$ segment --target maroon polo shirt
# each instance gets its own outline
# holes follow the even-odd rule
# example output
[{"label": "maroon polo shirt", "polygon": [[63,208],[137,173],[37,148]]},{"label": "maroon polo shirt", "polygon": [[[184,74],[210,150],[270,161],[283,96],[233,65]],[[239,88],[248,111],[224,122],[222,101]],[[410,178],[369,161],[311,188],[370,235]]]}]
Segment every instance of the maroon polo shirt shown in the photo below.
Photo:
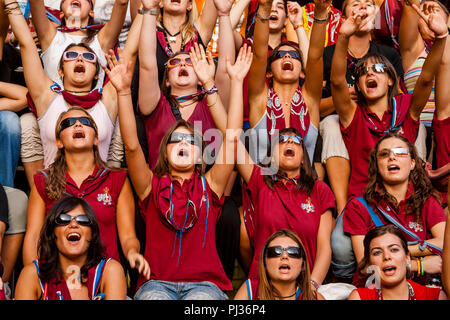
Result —
[{"label": "maroon polo shirt", "polygon": [[[363,196],[364,189],[368,182],[368,176],[369,156],[376,143],[382,136],[368,128],[373,124],[379,129],[385,131],[390,128],[392,119],[392,109],[388,108],[384,113],[381,120],[376,114],[368,111],[365,107],[357,106],[353,119],[349,126],[346,128],[341,127],[341,133],[349,154],[351,168],[351,172],[348,193],[349,198],[352,196]],[[413,144],[415,143],[420,123],[412,119],[408,111],[412,94],[403,94],[395,97],[398,109],[405,119],[397,132],[406,138]]]},{"label": "maroon polo shirt", "polygon": [[[439,297],[441,289],[437,288],[427,287],[419,284],[411,280],[407,280],[411,285],[413,289],[415,296],[415,300],[439,300]],[[356,288],[361,300],[376,300],[377,294],[375,288]]]},{"label": "maroon polo shirt", "polygon": [[[177,122],[170,105],[163,93],[162,92],[158,104],[152,113],[144,118],[145,127],[148,145],[149,158],[148,159],[150,168],[154,168],[157,162],[162,138],[170,127]],[[208,106],[206,97],[198,102],[193,112],[187,121],[193,124],[196,122],[201,122],[201,131],[203,135],[207,129],[216,128],[215,124]],[[212,146],[220,146],[221,141],[218,142],[212,139],[211,144],[215,144]]]},{"label": "maroon polo shirt", "polygon": [[317,236],[320,224],[321,215],[328,210],[335,211],[335,199],[331,190],[326,184],[321,181],[316,181],[311,196],[297,189],[295,183],[289,180],[285,183],[279,180],[274,183],[272,191],[265,182],[259,166],[255,165],[248,186],[251,199],[255,207],[253,219],[254,227],[253,234],[254,254],[249,274],[249,278],[254,279],[258,278],[258,269],[259,257],[264,243],[271,234],[282,229],[289,229],[295,231],[302,241],[305,248],[311,270],[313,269],[317,247]]},{"label": "maroon polo shirt", "polygon": [[[80,197],[87,201],[92,207],[96,214],[100,231],[100,236],[106,248],[107,256],[119,261],[119,254],[118,249],[116,215],[117,201],[125,181],[127,172],[122,170],[115,171],[100,169],[96,167],[91,175],[86,178],[79,187],[67,172],[66,175],[66,193],[73,196]],[[41,172],[34,176],[36,188],[44,202],[46,207],[46,215],[56,200],[50,200],[45,191],[46,176]]]},{"label": "maroon polo shirt", "polygon": [[[193,176],[180,184],[178,180],[172,180],[170,176],[166,174],[160,178],[153,174],[152,181],[152,190],[146,199],[140,202],[141,213],[145,221],[146,227],[146,243],[144,256],[150,264],[151,272],[151,279],[174,282],[198,282],[209,281],[215,284],[222,290],[232,290],[232,285],[226,275],[218,255],[216,248],[215,232],[216,224],[221,213],[224,197],[218,198],[205,179],[205,190],[199,173],[194,172]],[[188,225],[192,221],[192,217],[196,215],[193,226],[181,234],[168,222],[167,217],[169,216],[171,184],[173,188],[172,192],[173,216],[176,225],[180,227],[184,226],[187,204],[192,202],[189,212]],[[138,283],[139,288],[146,280],[141,274]],[[207,203],[210,207],[207,213]]]},{"label": "maroon polo shirt", "polygon": [[[450,162],[450,117],[442,120],[438,120],[435,116],[432,123],[432,127],[436,138],[435,141],[435,147],[436,163],[438,169],[446,165]],[[441,192],[441,200],[443,204],[447,204],[447,192]]]}]

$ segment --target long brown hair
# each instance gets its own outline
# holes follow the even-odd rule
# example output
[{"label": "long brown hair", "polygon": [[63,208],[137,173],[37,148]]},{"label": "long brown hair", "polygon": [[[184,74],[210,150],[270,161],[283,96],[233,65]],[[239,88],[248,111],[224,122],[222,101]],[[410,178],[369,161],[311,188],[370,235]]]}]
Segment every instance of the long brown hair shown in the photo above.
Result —
[{"label": "long brown hair", "polygon": [[[57,200],[64,196],[66,188],[66,179],[67,165],[65,155],[65,149],[61,147],[58,151],[54,162],[49,166],[45,186],[45,191],[50,200]],[[86,110],[80,107],[73,107],[68,110],[61,113],[57,121],[55,129],[55,135],[58,140],[60,137],[60,124],[63,118],[68,112],[76,110],[84,112],[93,124],[96,137],[98,136],[98,130],[94,120]],[[107,167],[106,163],[102,160],[97,146],[93,144],[93,149],[95,165],[100,169],[108,168]]]},{"label": "long brown hair", "polygon": [[[312,193],[316,179],[316,174],[313,169],[311,165],[309,157],[303,141],[302,143],[303,157],[302,161],[299,168],[300,175],[296,182],[296,189],[303,191],[309,195]],[[273,186],[276,180],[276,176],[280,176],[282,177],[287,175],[283,171],[279,169],[275,176],[273,175],[264,175],[263,179],[269,188],[274,191]],[[301,136],[298,130],[292,127],[288,127],[290,128],[285,128],[279,131],[279,135],[280,134],[292,133],[298,136]]]},{"label": "long brown hair", "polygon": [[[184,127],[191,131],[194,135],[198,137],[202,137],[202,134],[195,128],[193,124],[185,120],[181,119],[172,125],[166,132],[161,141],[159,151],[157,162],[153,172],[156,176],[160,177],[167,173],[168,175],[170,172],[170,168],[169,163],[167,157],[167,146],[169,139],[171,135],[177,128]],[[200,173],[200,174],[204,174],[206,169],[206,165],[203,158],[203,152],[205,149],[205,143],[202,138],[201,153],[201,163],[196,163],[194,170]]]},{"label": "long brown hair", "polygon": [[302,300],[316,300],[316,297],[311,289],[310,271],[305,248],[299,237],[293,230],[283,229],[274,233],[267,239],[262,248],[259,260],[259,278],[258,295],[260,300],[273,300],[281,295],[273,285],[267,271],[266,264],[266,251],[270,243],[275,239],[279,237],[287,237],[293,240],[303,252],[304,257],[302,263],[301,271],[296,280],[297,287],[301,290]]},{"label": "long brown hair", "polygon": [[395,138],[404,142],[408,147],[411,159],[415,161],[415,168],[410,172],[409,179],[414,188],[414,192],[406,201],[406,212],[410,214],[414,214],[417,222],[420,222],[421,211],[425,203],[430,196],[433,196],[439,202],[440,200],[437,192],[432,185],[423,167],[423,162],[418,155],[415,147],[404,137],[397,133],[390,132],[380,139],[379,139],[370,154],[368,171],[369,171],[368,183],[364,193],[364,197],[370,205],[375,206],[381,201],[385,201],[394,208],[398,207],[397,199],[387,192],[380,174],[378,166],[377,155],[381,142],[390,138]]}]

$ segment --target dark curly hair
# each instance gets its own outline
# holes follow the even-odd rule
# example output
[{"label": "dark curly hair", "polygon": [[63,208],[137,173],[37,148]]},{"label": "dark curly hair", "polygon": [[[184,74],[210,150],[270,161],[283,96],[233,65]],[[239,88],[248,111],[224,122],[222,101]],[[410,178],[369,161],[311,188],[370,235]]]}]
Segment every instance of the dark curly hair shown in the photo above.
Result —
[{"label": "dark curly hair", "polygon": [[379,173],[377,158],[378,149],[382,141],[391,138],[395,138],[400,140],[407,144],[411,159],[415,161],[415,166],[409,176],[409,180],[412,184],[414,188],[414,193],[407,199],[406,212],[409,214],[415,214],[416,222],[420,222],[420,217],[423,206],[429,197],[433,196],[439,203],[440,199],[439,195],[432,185],[424,169],[423,162],[419,157],[415,148],[406,138],[397,133],[391,133],[387,134],[380,139],[378,141],[370,154],[369,165],[369,180],[364,193],[364,197],[368,203],[374,206],[381,201],[385,201],[394,208],[397,208],[398,204],[396,199],[392,195],[388,193],[383,183],[383,179]]}]

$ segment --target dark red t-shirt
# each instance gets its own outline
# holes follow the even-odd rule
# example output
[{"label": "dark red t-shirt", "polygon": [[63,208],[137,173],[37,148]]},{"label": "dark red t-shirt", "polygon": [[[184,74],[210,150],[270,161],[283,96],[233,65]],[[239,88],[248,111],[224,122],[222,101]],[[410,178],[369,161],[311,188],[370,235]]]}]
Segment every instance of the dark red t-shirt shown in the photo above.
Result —
[{"label": "dark red t-shirt", "polygon": [[[144,122],[145,126],[148,145],[149,158],[148,159],[150,168],[154,168],[158,158],[161,140],[167,131],[177,120],[173,114],[170,104],[162,92],[158,104],[152,113],[144,118]],[[199,101],[190,117],[186,121],[198,125],[194,122],[201,122],[201,131],[203,135],[207,129],[217,128],[216,127],[207,104],[206,97],[203,100]],[[210,142],[215,146],[220,146],[221,141],[218,142],[214,140]]]},{"label": "dark red t-shirt", "polygon": [[[370,112],[364,107],[357,106],[353,119],[350,125],[346,128],[341,127],[341,133],[349,154],[351,169],[350,181],[349,185],[348,196],[362,196],[368,181],[368,174],[369,156],[376,143],[382,136],[368,128],[373,124],[380,130],[386,131],[391,127],[392,115],[392,108],[386,109],[381,121],[376,114]],[[412,119],[408,111],[412,94],[403,94],[395,97],[397,107],[404,120],[397,132],[406,138],[413,144],[415,143],[420,123]]]},{"label": "dark red t-shirt", "polygon": [[[435,137],[435,144],[436,166],[438,169],[450,163],[450,117],[442,120],[438,120],[435,116],[432,123],[432,126]],[[447,204],[447,192],[441,192],[441,201],[443,204]]]},{"label": "dark red t-shirt", "polygon": [[[79,188],[67,172],[66,175],[66,194],[83,198],[92,206],[96,214],[100,231],[101,238],[106,248],[107,256],[119,261],[118,241],[117,240],[118,235],[117,230],[116,215],[117,201],[125,181],[127,172],[122,170],[118,171],[105,170],[96,168],[92,174],[84,180]],[[46,176],[41,172],[34,176],[36,188],[44,202],[46,207],[46,215],[56,200],[50,200],[45,191]]]},{"label": "dark red t-shirt", "polygon": [[290,180],[285,184],[280,181],[275,182],[273,186],[274,192],[269,188],[263,178],[260,167],[255,165],[248,186],[251,199],[255,207],[255,211],[252,218],[254,225],[253,236],[254,254],[249,274],[249,278],[258,278],[258,269],[259,257],[264,243],[271,234],[282,229],[289,229],[295,231],[302,241],[306,251],[311,270],[313,268],[316,255],[317,245],[317,235],[319,228],[321,216],[328,210],[335,211],[335,198],[329,187],[321,181],[316,181],[311,196],[297,189],[296,185]]},{"label": "dark red t-shirt", "polygon": [[[416,301],[417,300],[439,300],[439,297],[441,289],[439,288],[432,288],[421,285],[414,282],[410,280],[407,280],[411,285],[414,291]],[[376,296],[377,296],[375,288],[356,288],[361,300],[376,300]]]},{"label": "dark red t-shirt", "polygon": [[[222,290],[232,290],[232,286],[224,271],[216,249],[215,230],[217,221],[221,213],[224,197],[219,199],[206,180],[204,190],[200,174],[195,172],[191,178],[184,181],[182,185],[177,180],[173,180],[166,174],[160,178],[153,174],[152,181],[152,191],[140,204],[141,212],[146,224],[146,243],[144,256],[150,264],[151,272],[151,279],[175,282],[196,282],[209,281],[215,284]],[[173,187],[172,195],[173,215],[175,221],[181,228],[185,220],[187,204],[191,202],[190,214],[195,206],[197,219],[191,228],[180,234],[167,221],[165,215],[169,216],[171,182]],[[147,280],[140,276],[138,283],[138,288]],[[209,214],[206,208],[209,202]]]}]

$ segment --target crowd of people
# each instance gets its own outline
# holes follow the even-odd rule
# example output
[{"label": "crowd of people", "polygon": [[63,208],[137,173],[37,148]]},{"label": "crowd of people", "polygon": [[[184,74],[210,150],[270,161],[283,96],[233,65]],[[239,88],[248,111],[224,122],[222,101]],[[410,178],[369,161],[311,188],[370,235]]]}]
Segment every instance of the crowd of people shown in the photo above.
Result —
[{"label": "crowd of people", "polygon": [[[0,0],[0,169],[0,300],[12,299],[23,300],[227,300],[446,300],[450,289],[450,187],[448,183],[450,172],[450,18],[447,3],[428,0]],[[235,284],[236,264],[247,279]],[[23,184],[18,182],[17,168],[24,168]]]}]

